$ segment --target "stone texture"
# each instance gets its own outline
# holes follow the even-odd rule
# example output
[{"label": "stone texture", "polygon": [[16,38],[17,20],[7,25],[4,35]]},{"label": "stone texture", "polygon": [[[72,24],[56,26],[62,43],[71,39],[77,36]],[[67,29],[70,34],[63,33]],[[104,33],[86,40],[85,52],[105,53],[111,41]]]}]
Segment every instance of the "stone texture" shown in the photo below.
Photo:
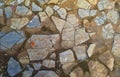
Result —
[{"label": "stone texture", "polygon": [[24,17],[26,18],[13,18],[9,21],[11,21],[11,26],[10,27],[14,29],[20,30],[21,29],[29,22],[28,18]]},{"label": "stone texture", "polygon": [[45,10],[48,16],[50,17],[54,12],[52,8],[48,6],[47,6]]},{"label": "stone texture", "polygon": [[99,0],[87,0],[91,3],[89,4],[96,5],[98,1]]},{"label": "stone texture", "polygon": [[102,35],[104,39],[112,39],[114,36],[114,32],[113,27],[111,23],[108,24],[102,27]]},{"label": "stone texture", "polygon": [[110,51],[107,51],[105,52],[99,56],[100,61],[103,63],[112,71],[114,66],[114,59]]},{"label": "stone texture", "polygon": [[90,39],[88,33],[85,32],[85,28],[80,28],[82,29],[77,29],[75,32],[75,45],[81,44],[81,43],[85,42]]},{"label": "stone texture", "polygon": [[48,4],[53,4],[51,3],[56,4],[57,4],[59,0],[49,0]]},{"label": "stone texture", "polygon": [[77,5],[79,8],[88,9],[92,6],[89,4],[90,3],[85,0],[79,0],[77,1]]},{"label": "stone texture", "polygon": [[69,49],[69,50],[63,52],[59,54],[60,58],[61,65],[62,64],[70,63],[75,61],[74,56],[72,50]]},{"label": "stone texture", "polygon": [[50,71],[46,70],[44,71],[40,71],[33,77],[59,77],[54,71]]},{"label": "stone texture", "polygon": [[13,60],[15,59],[11,57],[8,62],[7,71],[8,72],[10,76],[14,76],[18,74],[18,73],[22,71],[22,69],[19,63],[15,60]]},{"label": "stone texture", "polygon": [[93,54],[95,50],[96,44],[90,44],[89,48],[87,49],[87,53],[90,58]]},{"label": "stone texture", "polygon": [[66,19],[66,15],[67,15],[66,9],[62,8],[61,8],[57,10],[57,12],[62,19]]},{"label": "stone texture", "polygon": [[33,2],[32,3],[32,11],[42,11],[42,8]]},{"label": "stone texture", "polygon": [[77,67],[70,73],[70,77],[84,77],[84,73],[82,69],[80,67]]},{"label": "stone texture", "polygon": [[73,49],[78,60],[82,60],[82,61],[87,59],[86,48],[86,46],[76,46],[74,47],[73,48]]},{"label": "stone texture", "polygon": [[88,64],[91,75],[91,77],[106,77],[108,72],[108,71],[105,66],[100,63],[97,61],[90,61]]},{"label": "stone texture", "polygon": [[33,68],[32,68],[28,65],[27,65],[25,70],[22,75],[22,77],[28,77],[32,76],[33,70],[34,72]]},{"label": "stone texture", "polygon": [[40,70],[41,66],[41,63],[33,63],[33,66],[35,70]]},{"label": "stone texture", "polygon": [[46,21],[44,20],[48,18],[48,15],[45,13],[47,12],[39,12],[39,17],[40,15],[41,22]]},{"label": "stone texture", "polygon": [[53,60],[47,60],[47,59],[43,61],[42,65],[48,68],[54,68],[55,66],[55,61]]},{"label": "stone texture", "polygon": [[5,12],[6,18],[10,18],[12,15],[12,8],[9,6],[5,8]]}]

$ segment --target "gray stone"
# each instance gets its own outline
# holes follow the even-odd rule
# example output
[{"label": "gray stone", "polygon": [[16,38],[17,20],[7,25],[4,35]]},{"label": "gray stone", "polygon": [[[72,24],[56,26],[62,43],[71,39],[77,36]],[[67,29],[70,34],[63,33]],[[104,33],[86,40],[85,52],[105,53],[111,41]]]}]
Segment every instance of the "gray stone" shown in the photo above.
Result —
[{"label": "gray stone", "polygon": [[42,8],[33,2],[32,3],[32,11],[42,11]]},{"label": "gray stone", "polygon": [[65,64],[70,63],[75,61],[74,56],[72,50],[69,49],[69,50],[63,52],[59,54],[60,58],[60,60],[61,64]]},{"label": "gray stone", "polygon": [[51,17],[49,16],[53,15],[54,12],[52,8],[48,6],[47,6],[45,10],[48,16]]},{"label": "gray stone", "polygon": [[33,66],[35,70],[40,70],[41,66],[41,63],[33,63]]},{"label": "gray stone", "polygon": [[62,32],[65,22],[65,21],[61,19],[54,16],[52,16],[52,19],[54,23],[56,26],[56,27],[60,33]]},{"label": "gray stone", "polygon": [[107,14],[107,18],[114,24],[116,24],[118,22],[119,16],[118,12],[114,10],[109,10]]},{"label": "gray stone", "polygon": [[86,33],[85,28],[80,28],[82,29],[77,29],[75,32],[75,45],[77,45],[85,42],[90,39],[89,36],[89,35],[90,34]]},{"label": "gray stone", "polygon": [[62,19],[66,19],[67,12],[66,9],[62,8],[61,8],[57,10],[57,12]]},{"label": "gray stone", "polygon": [[82,60],[82,61],[87,59],[86,48],[86,46],[76,46],[74,47],[73,48],[73,49],[78,60]]},{"label": "gray stone", "polygon": [[54,68],[55,66],[55,61],[53,60],[49,60],[47,59],[43,61],[42,65],[48,68]]},{"label": "gray stone", "polygon": [[27,27],[31,28],[40,27],[41,23],[40,24],[39,18],[36,14],[32,19],[27,25]]},{"label": "gray stone", "polygon": [[0,32],[0,38],[6,34],[4,32]]},{"label": "gray stone", "polygon": [[10,18],[12,15],[12,9],[9,5],[8,7],[5,7],[5,12],[6,18]]},{"label": "gray stone", "polygon": [[22,69],[19,63],[19,61],[18,63],[15,59],[14,61],[14,58],[11,57],[8,62],[7,68],[7,72],[8,72],[10,76],[14,76],[18,74],[18,73],[22,71]]},{"label": "gray stone", "polygon": [[11,32],[5,35],[5,36],[0,39],[0,44],[6,47],[7,48],[11,48],[22,38],[24,38],[22,36],[15,32]]},{"label": "gray stone", "polygon": [[99,56],[100,61],[103,63],[112,71],[114,66],[114,59],[110,51],[107,51],[105,52]]},{"label": "gray stone", "polygon": [[29,22],[28,18],[11,18],[10,22],[11,20],[11,25],[9,26],[13,29],[17,29],[18,30],[22,29],[26,24],[27,26],[28,21]]},{"label": "gray stone", "polygon": [[84,73],[82,69],[83,68],[77,67],[70,73],[70,77],[84,77]]},{"label": "gray stone", "polygon": [[113,27],[111,23],[108,24],[102,27],[102,35],[104,39],[112,39],[114,36],[114,31]]},{"label": "gray stone", "polygon": [[22,16],[27,15],[33,14],[32,13],[32,11],[27,8],[28,7],[22,6],[17,6],[15,13]]},{"label": "gray stone", "polygon": [[34,77],[59,77],[54,71],[42,70],[43,71],[39,71]]},{"label": "gray stone", "polygon": [[90,61],[88,64],[91,75],[91,77],[106,77],[108,73],[108,71],[106,67],[99,62],[97,61]]}]

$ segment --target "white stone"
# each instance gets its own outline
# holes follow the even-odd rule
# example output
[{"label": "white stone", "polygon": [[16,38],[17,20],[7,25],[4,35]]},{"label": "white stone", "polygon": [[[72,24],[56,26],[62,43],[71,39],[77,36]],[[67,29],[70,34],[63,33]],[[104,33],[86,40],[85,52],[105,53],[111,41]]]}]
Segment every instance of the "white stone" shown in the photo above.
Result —
[{"label": "white stone", "polygon": [[25,1],[23,0],[17,0],[17,3],[20,4]]},{"label": "white stone", "polygon": [[11,21],[11,26],[10,27],[14,29],[20,30],[22,28],[29,22],[28,18],[13,18],[9,21]]},{"label": "white stone", "polygon": [[107,14],[107,18],[114,24],[116,24],[118,22],[119,16],[118,12],[114,10],[109,10]]},{"label": "white stone", "polygon": [[60,8],[59,6],[55,5],[54,5],[53,9],[56,11]]},{"label": "white stone", "polygon": [[73,48],[73,49],[78,60],[82,60],[82,61],[87,59],[86,47],[84,46],[76,46],[74,47]]},{"label": "white stone", "polygon": [[66,19],[67,12],[66,9],[62,8],[61,8],[57,10],[57,12],[62,19]]},{"label": "white stone", "polygon": [[90,44],[89,48],[87,49],[87,53],[90,58],[93,54],[95,50],[96,44]]},{"label": "white stone", "polygon": [[75,45],[81,44],[81,43],[85,42],[90,39],[89,36],[89,35],[90,34],[86,33],[85,28],[80,28],[82,29],[77,29],[75,32]]},{"label": "white stone", "polygon": [[75,60],[72,50],[69,49],[69,50],[63,52],[59,54],[60,58],[61,65],[62,64],[64,64],[74,62]]},{"label": "white stone", "polygon": [[80,8],[86,9],[90,9],[91,6],[90,3],[85,0],[78,0],[77,2],[77,6]]},{"label": "white stone", "polygon": [[65,22],[65,21],[57,17],[53,16],[52,15],[52,19],[53,21],[56,26],[56,27],[60,33],[62,32]]},{"label": "white stone", "polygon": [[52,8],[48,6],[47,6],[45,10],[48,16],[51,17],[49,16],[53,15],[54,12]]},{"label": "white stone", "polygon": [[28,6],[30,5],[30,0],[25,0],[25,5]]},{"label": "white stone", "polygon": [[48,68],[54,68],[55,66],[55,61],[53,60],[44,60],[42,64],[44,66]]}]

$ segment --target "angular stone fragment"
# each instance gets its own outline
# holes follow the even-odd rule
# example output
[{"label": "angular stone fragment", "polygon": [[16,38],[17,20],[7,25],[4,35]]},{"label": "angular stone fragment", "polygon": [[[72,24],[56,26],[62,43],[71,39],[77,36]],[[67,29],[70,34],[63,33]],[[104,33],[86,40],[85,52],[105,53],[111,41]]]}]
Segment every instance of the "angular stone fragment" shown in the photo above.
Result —
[{"label": "angular stone fragment", "polygon": [[33,14],[32,13],[32,11],[27,8],[28,7],[22,6],[17,6],[15,13],[22,16],[27,15]]},{"label": "angular stone fragment", "polygon": [[32,11],[42,11],[42,8],[36,4],[34,3],[36,2],[32,2]]},{"label": "angular stone fragment", "polygon": [[6,18],[10,18],[12,15],[12,9],[9,5],[8,7],[5,7],[5,12]]},{"label": "angular stone fragment", "polygon": [[59,9],[60,7],[56,5],[55,4],[53,8],[55,11]]},{"label": "angular stone fragment", "polygon": [[25,1],[23,0],[17,0],[17,3],[20,4]]},{"label": "angular stone fragment", "polygon": [[33,63],[33,66],[35,70],[40,70],[41,66],[41,63]]},{"label": "angular stone fragment", "polygon": [[73,49],[78,60],[82,60],[82,61],[87,59],[86,48],[85,46],[76,46],[74,47],[73,48]]},{"label": "angular stone fragment", "polygon": [[65,21],[54,16],[52,16],[52,19],[54,23],[56,26],[56,27],[59,31],[61,33],[63,29],[65,22]]},{"label": "angular stone fragment", "polygon": [[79,8],[88,9],[92,6],[89,4],[90,3],[85,0],[79,0],[77,1],[77,5]]},{"label": "angular stone fragment", "polygon": [[23,57],[22,56],[19,60],[20,63],[25,64],[29,64],[29,57],[27,56]]},{"label": "angular stone fragment", "polygon": [[104,39],[112,39],[114,36],[114,31],[113,27],[111,23],[108,24],[102,27],[102,35]]},{"label": "angular stone fragment", "polygon": [[80,9],[79,8],[78,13],[81,18],[83,18],[91,16],[95,16],[97,12],[97,10],[93,10],[85,9]]},{"label": "angular stone fragment", "polygon": [[25,0],[25,5],[28,6],[30,5],[30,0]]},{"label": "angular stone fragment", "polygon": [[55,66],[55,61],[53,60],[44,60],[42,64],[44,66],[48,68],[54,68]]},{"label": "angular stone fragment", "polygon": [[40,15],[41,22],[46,21],[44,20],[48,18],[48,17],[46,13],[47,12],[39,12],[39,17]]},{"label": "angular stone fragment", "polygon": [[120,46],[120,39],[119,41],[120,37],[120,34],[116,34],[114,38],[114,44],[113,42],[112,52],[114,56],[120,58],[120,48],[119,50]]},{"label": "angular stone fragment", "polygon": [[45,10],[48,16],[50,17],[54,12],[52,8],[48,6],[47,6]]},{"label": "angular stone fragment", "polygon": [[[0,39],[0,45],[2,45],[6,47],[7,48],[11,48],[22,38],[24,38],[16,32],[12,31],[14,32],[11,32],[5,35],[5,36]],[[2,49],[2,48],[1,47],[1,49]]]},{"label": "angular stone fragment", "polygon": [[33,70],[34,72],[33,68],[31,68],[28,64],[25,70],[22,75],[22,77],[28,77],[32,76]]},{"label": "angular stone fragment", "polygon": [[66,9],[62,8],[61,8],[57,10],[57,12],[62,19],[66,19],[67,12]]},{"label": "angular stone fragment", "polygon": [[109,10],[107,14],[107,18],[114,24],[116,24],[118,22],[119,16],[118,12],[114,10]]},{"label": "angular stone fragment", "polygon": [[62,64],[70,63],[75,61],[74,56],[72,50],[68,50],[66,51],[65,51],[59,54],[60,58],[61,65]]},{"label": "angular stone fragment", "polygon": [[103,63],[112,71],[114,66],[114,59],[111,53],[109,52],[111,51],[107,51],[105,52],[99,56],[100,61]]},{"label": "angular stone fragment", "polygon": [[77,67],[70,73],[70,77],[84,77],[84,73],[82,69],[83,68]]},{"label": "angular stone fragment", "polygon": [[87,0],[91,3],[89,4],[96,5],[98,1],[99,0]]},{"label": "angular stone fragment", "polygon": [[40,24],[39,18],[36,14],[32,19],[27,25],[27,27],[31,28],[40,27],[41,23]]},{"label": "angular stone fragment", "polygon": [[95,50],[96,44],[90,44],[89,48],[87,49],[87,53],[90,58],[93,54]]},{"label": "angular stone fragment", "polygon": [[59,77],[54,71],[42,70],[38,72],[34,77]]},{"label": "angular stone fragment", "polygon": [[8,62],[7,68],[7,72],[8,72],[10,76],[14,76],[18,74],[18,73],[22,71],[22,69],[19,63],[19,61],[18,63],[15,59],[14,61],[14,58],[11,57]]},{"label": "angular stone fragment", "polygon": [[50,53],[54,51],[54,49],[45,48],[43,49],[39,48],[41,49],[27,49],[28,54],[31,61],[34,61],[41,60],[45,59],[49,52]]},{"label": "angular stone fragment", "polygon": [[44,0],[37,0],[40,4],[44,5],[45,4],[47,0],[46,1]]},{"label": "angular stone fragment", "polygon": [[13,29],[15,29],[19,30],[25,26],[29,21],[28,18],[24,17],[26,18],[13,18],[9,21],[11,21],[11,25],[9,26]]},{"label": "angular stone fragment", "polygon": [[91,77],[106,77],[108,72],[108,71],[105,66],[100,63],[97,61],[90,61],[88,64],[91,75]]},{"label": "angular stone fragment", "polygon": [[75,32],[75,45],[81,44],[82,43],[90,39],[88,33],[86,33],[84,28],[80,28],[82,29],[77,29]]},{"label": "angular stone fragment", "polygon": [[57,4],[59,0],[49,0],[48,4],[53,4],[51,3],[56,4]]}]

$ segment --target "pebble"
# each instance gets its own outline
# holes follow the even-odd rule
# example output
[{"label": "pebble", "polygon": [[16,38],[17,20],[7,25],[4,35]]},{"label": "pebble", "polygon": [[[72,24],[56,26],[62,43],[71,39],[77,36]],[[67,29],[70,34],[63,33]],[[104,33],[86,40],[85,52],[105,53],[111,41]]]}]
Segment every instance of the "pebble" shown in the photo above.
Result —
[{"label": "pebble", "polygon": [[5,7],[5,12],[6,18],[10,18],[12,15],[12,9],[9,5],[8,7]]},{"label": "pebble", "polygon": [[93,54],[95,50],[96,44],[90,44],[89,48],[87,49],[87,53],[90,58]]},{"label": "pebble", "polygon": [[77,58],[77,59],[82,61],[87,59],[86,48],[85,46],[76,46],[74,47],[73,48],[73,49]]},{"label": "pebble", "polygon": [[90,9],[91,6],[90,3],[85,0],[78,0],[77,3],[78,8],[86,9]]},{"label": "pebble", "polygon": [[41,11],[44,10],[33,2],[32,3],[32,11]]},{"label": "pebble", "polygon": [[28,6],[30,5],[30,0],[25,0],[25,5]]},{"label": "pebble", "polygon": [[17,0],[17,3],[20,4],[25,1],[23,0]]},{"label": "pebble", "polygon": [[8,62],[7,69],[8,74],[13,77],[14,76],[18,74],[18,73],[22,71],[22,69],[18,61],[17,61],[12,57],[11,57]]},{"label": "pebble", "polygon": [[0,16],[3,16],[3,9],[0,9]]},{"label": "pebble", "polygon": [[66,9],[62,8],[61,8],[57,10],[58,15],[59,13],[60,18],[65,19],[66,19],[67,13]]},{"label": "pebble", "polygon": [[41,66],[41,63],[33,63],[33,66],[35,70],[40,70]]},{"label": "pebble", "polygon": [[33,77],[59,77],[54,71],[42,70],[44,71],[40,71]]},{"label": "pebble", "polygon": [[98,0],[87,0],[91,3],[89,4],[96,5],[98,2]]},{"label": "pebble", "polygon": [[47,12],[39,12],[39,15],[42,23],[43,22],[48,18],[48,15],[45,13]]},{"label": "pebble", "polygon": [[51,17],[49,16],[53,15],[54,12],[52,8],[48,6],[47,6],[45,10],[48,16]]},{"label": "pebble", "polygon": [[42,65],[48,68],[54,68],[55,66],[55,61],[53,60],[49,60],[47,59],[43,61]]},{"label": "pebble", "polygon": [[70,63],[75,61],[74,56],[72,50],[68,49],[70,50],[67,50],[59,54],[60,58],[61,65],[62,64]]},{"label": "pebble", "polygon": [[49,0],[48,4],[57,4],[59,0]]}]

